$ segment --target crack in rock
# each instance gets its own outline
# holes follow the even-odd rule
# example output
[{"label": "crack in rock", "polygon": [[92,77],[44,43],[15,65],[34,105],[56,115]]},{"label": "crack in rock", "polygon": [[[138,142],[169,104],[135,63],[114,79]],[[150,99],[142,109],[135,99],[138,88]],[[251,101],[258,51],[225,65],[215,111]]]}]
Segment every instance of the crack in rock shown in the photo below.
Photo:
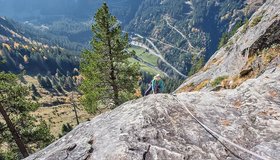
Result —
[{"label": "crack in rock", "polygon": [[149,152],[151,145],[149,145],[147,150],[143,153],[143,160],[146,160],[147,159],[147,155]]}]

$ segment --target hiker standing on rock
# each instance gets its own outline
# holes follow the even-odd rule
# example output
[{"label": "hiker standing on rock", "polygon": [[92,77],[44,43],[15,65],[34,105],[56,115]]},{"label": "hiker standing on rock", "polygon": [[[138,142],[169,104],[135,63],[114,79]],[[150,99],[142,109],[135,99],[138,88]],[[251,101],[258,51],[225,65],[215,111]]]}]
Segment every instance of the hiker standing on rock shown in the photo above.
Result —
[{"label": "hiker standing on rock", "polygon": [[146,97],[152,90],[153,94],[162,93],[163,93],[164,89],[164,84],[163,80],[162,80],[160,75],[158,73],[154,78],[149,85],[149,88],[146,90],[145,95]]}]

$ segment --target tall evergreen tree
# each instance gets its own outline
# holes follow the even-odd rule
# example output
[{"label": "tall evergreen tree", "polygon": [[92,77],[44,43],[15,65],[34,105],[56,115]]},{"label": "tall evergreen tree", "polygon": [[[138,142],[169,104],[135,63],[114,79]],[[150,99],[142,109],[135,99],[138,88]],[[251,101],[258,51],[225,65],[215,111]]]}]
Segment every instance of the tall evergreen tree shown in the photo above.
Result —
[{"label": "tall evergreen tree", "polygon": [[95,22],[92,26],[93,38],[91,42],[92,48],[91,50],[85,50],[82,55],[81,66],[81,73],[84,79],[84,80],[80,87],[83,94],[82,102],[88,112],[95,112],[99,104],[107,105],[112,102],[114,106],[120,105],[123,102],[132,98],[137,80],[137,75],[139,72],[139,63],[131,63],[127,60],[132,57],[134,53],[129,52],[126,50],[129,46],[128,39],[128,34],[123,35],[119,22],[114,15],[112,16],[106,3],[96,12],[95,18]]}]

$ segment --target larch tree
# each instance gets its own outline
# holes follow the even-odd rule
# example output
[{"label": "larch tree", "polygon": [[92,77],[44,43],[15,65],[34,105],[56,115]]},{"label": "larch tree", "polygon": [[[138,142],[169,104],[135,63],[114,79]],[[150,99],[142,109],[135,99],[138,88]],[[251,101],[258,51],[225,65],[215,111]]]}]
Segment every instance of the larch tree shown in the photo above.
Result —
[{"label": "larch tree", "polygon": [[83,52],[80,66],[81,74],[84,79],[79,89],[83,92],[82,103],[88,112],[94,113],[99,105],[108,105],[112,104],[113,107],[117,106],[126,101],[133,98],[133,94],[137,83],[137,77],[140,68],[138,63],[130,63],[128,59],[134,57],[134,52],[128,52],[127,49],[129,47],[128,38],[128,34],[124,34],[121,29],[121,25],[115,16],[111,15],[108,6],[105,2],[95,15],[95,22],[92,26],[93,38],[91,42],[92,48]]}]

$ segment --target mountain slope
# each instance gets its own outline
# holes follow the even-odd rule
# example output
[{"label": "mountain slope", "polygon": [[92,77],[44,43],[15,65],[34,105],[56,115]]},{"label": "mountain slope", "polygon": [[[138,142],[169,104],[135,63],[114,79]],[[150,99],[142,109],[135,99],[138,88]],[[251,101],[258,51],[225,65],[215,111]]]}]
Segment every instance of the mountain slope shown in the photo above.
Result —
[{"label": "mountain slope", "polygon": [[23,1],[13,0],[5,1],[7,0],[0,0],[2,8],[0,11],[0,15],[4,15],[20,21],[25,21],[27,20],[33,23],[47,23],[63,19],[72,19],[80,21],[85,21],[91,19],[96,10],[101,6],[103,2],[107,2],[115,15],[120,18],[121,21],[125,24],[129,22],[133,17],[141,0],[104,0],[93,0],[95,1],[89,0],[50,0],[46,1],[42,0],[27,0]]},{"label": "mountain slope", "polygon": [[[240,159],[280,159],[280,129],[280,57],[279,36],[280,30],[278,25],[280,21],[279,16],[280,4],[279,0],[268,0],[252,17],[251,19],[231,40],[239,36],[239,40],[235,43],[230,43],[215,54],[208,63],[210,67],[198,73],[189,79],[179,89],[180,93],[176,95],[153,95],[125,103],[113,110],[97,117],[88,122],[81,124],[68,134],[41,151],[30,156],[26,160],[39,159],[134,159],[216,159],[227,159],[231,160]],[[204,77],[215,79],[227,72],[231,75],[240,74],[241,70],[243,76],[247,71],[247,79],[235,88],[218,91],[208,91],[214,87],[202,86],[206,90],[195,92],[188,92],[182,88],[196,85],[194,79],[200,79],[204,82]],[[246,71],[241,69],[248,61],[249,55],[255,55],[259,60],[251,59],[249,64],[253,69]],[[218,60],[212,67],[213,59],[220,55],[224,58]],[[246,57],[241,58],[244,48],[248,48],[245,53]],[[257,72],[257,76],[250,76],[251,72]],[[251,62],[257,66],[261,67],[258,71]],[[261,14],[262,18],[255,18]],[[264,50],[258,53],[257,50]]]},{"label": "mountain slope", "polygon": [[[260,75],[267,67],[273,67],[269,65],[265,65],[265,58],[260,51],[271,48],[275,44],[279,44],[280,40],[280,34],[279,30],[280,24],[279,20],[280,18],[280,13],[277,7],[271,7],[274,5],[279,5],[279,1],[270,1],[264,5],[253,15],[249,21],[238,30],[238,33],[233,36],[226,45],[214,54],[202,70],[193,76],[187,79],[185,83],[177,90],[180,92],[189,91],[199,85],[203,85],[200,89],[204,88],[210,90],[214,88],[209,84],[214,81],[218,78],[223,76],[224,77],[233,84],[242,78],[246,77],[249,73],[242,75],[248,70],[259,70]],[[276,57],[280,55],[276,54],[271,54],[271,58],[270,62]],[[257,64],[257,67],[253,66]]]},{"label": "mountain slope", "polygon": [[[65,75],[67,71],[72,72],[74,68],[77,68],[79,63],[78,58],[78,54],[72,51],[62,48],[58,46],[50,45],[50,41],[42,40],[46,43],[39,42],[40,38],[36,38],[37,34],[27,34],[22,30],[22,26],[19,27],[16,23],[3,17],[0,17],[0,58],[1,62],[0,71],[10,71],[15,73],[19,73],[25,70],[29,74],[46,74],[49,72],[53,75],[57,69],[61,70]],[[56,36],[54,40],[59,41]],[[36,32],[35,28],[33,31]]]},{"label": "mountain slope", "polygon": [[[149,38],[163,55],[163,56],[167,61],[181,72],[186,75],[189,73],[198,61],[206,61],[216,51],[219,40],[223,32],[225,32],[238,22],[246,18],[243,9],[246,5],[246,1],[242,0],[234,1],[227,0],[225,1],[213,0],[209,1],[199,0],[193,1],[179,0],[175,3],[171,0],[146,0],[141,3],[135,16],[126,28],[128,31],[140,34],[148,40]],[[177,75],[177,73],[172,72],[166,64],[162,61],[159,62],[159,67],[165,71],[170,75]]]},{"label": "mountain slope", "polygon": [[[217,49],[218,43],[222,33],[231,31],[235,25],[243,21],[253,13],[264,1],[260,0],[255,1],[245,0],[239,0],[235,1],[229,0],[178,0],[175,2],[171,0],[106,0],[112,12],[120,21],[125,31],[129,31],[130,35],[137,34],[144,38],[140,41],[159,54],[163,57],[157,62],[157,66],[171,77],[183,78],[196,72],[211,56]],[[27,0],[23,2],[19,2],[16,0],[0,0],[4,9],[0,10],[0,14],[6,15],[12,18],[23,21],[27,21],[26,23],[37,26],[42,26],[53,34],[59,34],[66,38],[61,41],[68,40],[81,44],[71,48],[78,49],[87,45],[90,40],[90,24],[92,21],[92,17],[98,8],[105,1],[99,0],[92,1],[88,0],[63,0],[57,1],[51,0],[47,1],[39,0]]]}]

